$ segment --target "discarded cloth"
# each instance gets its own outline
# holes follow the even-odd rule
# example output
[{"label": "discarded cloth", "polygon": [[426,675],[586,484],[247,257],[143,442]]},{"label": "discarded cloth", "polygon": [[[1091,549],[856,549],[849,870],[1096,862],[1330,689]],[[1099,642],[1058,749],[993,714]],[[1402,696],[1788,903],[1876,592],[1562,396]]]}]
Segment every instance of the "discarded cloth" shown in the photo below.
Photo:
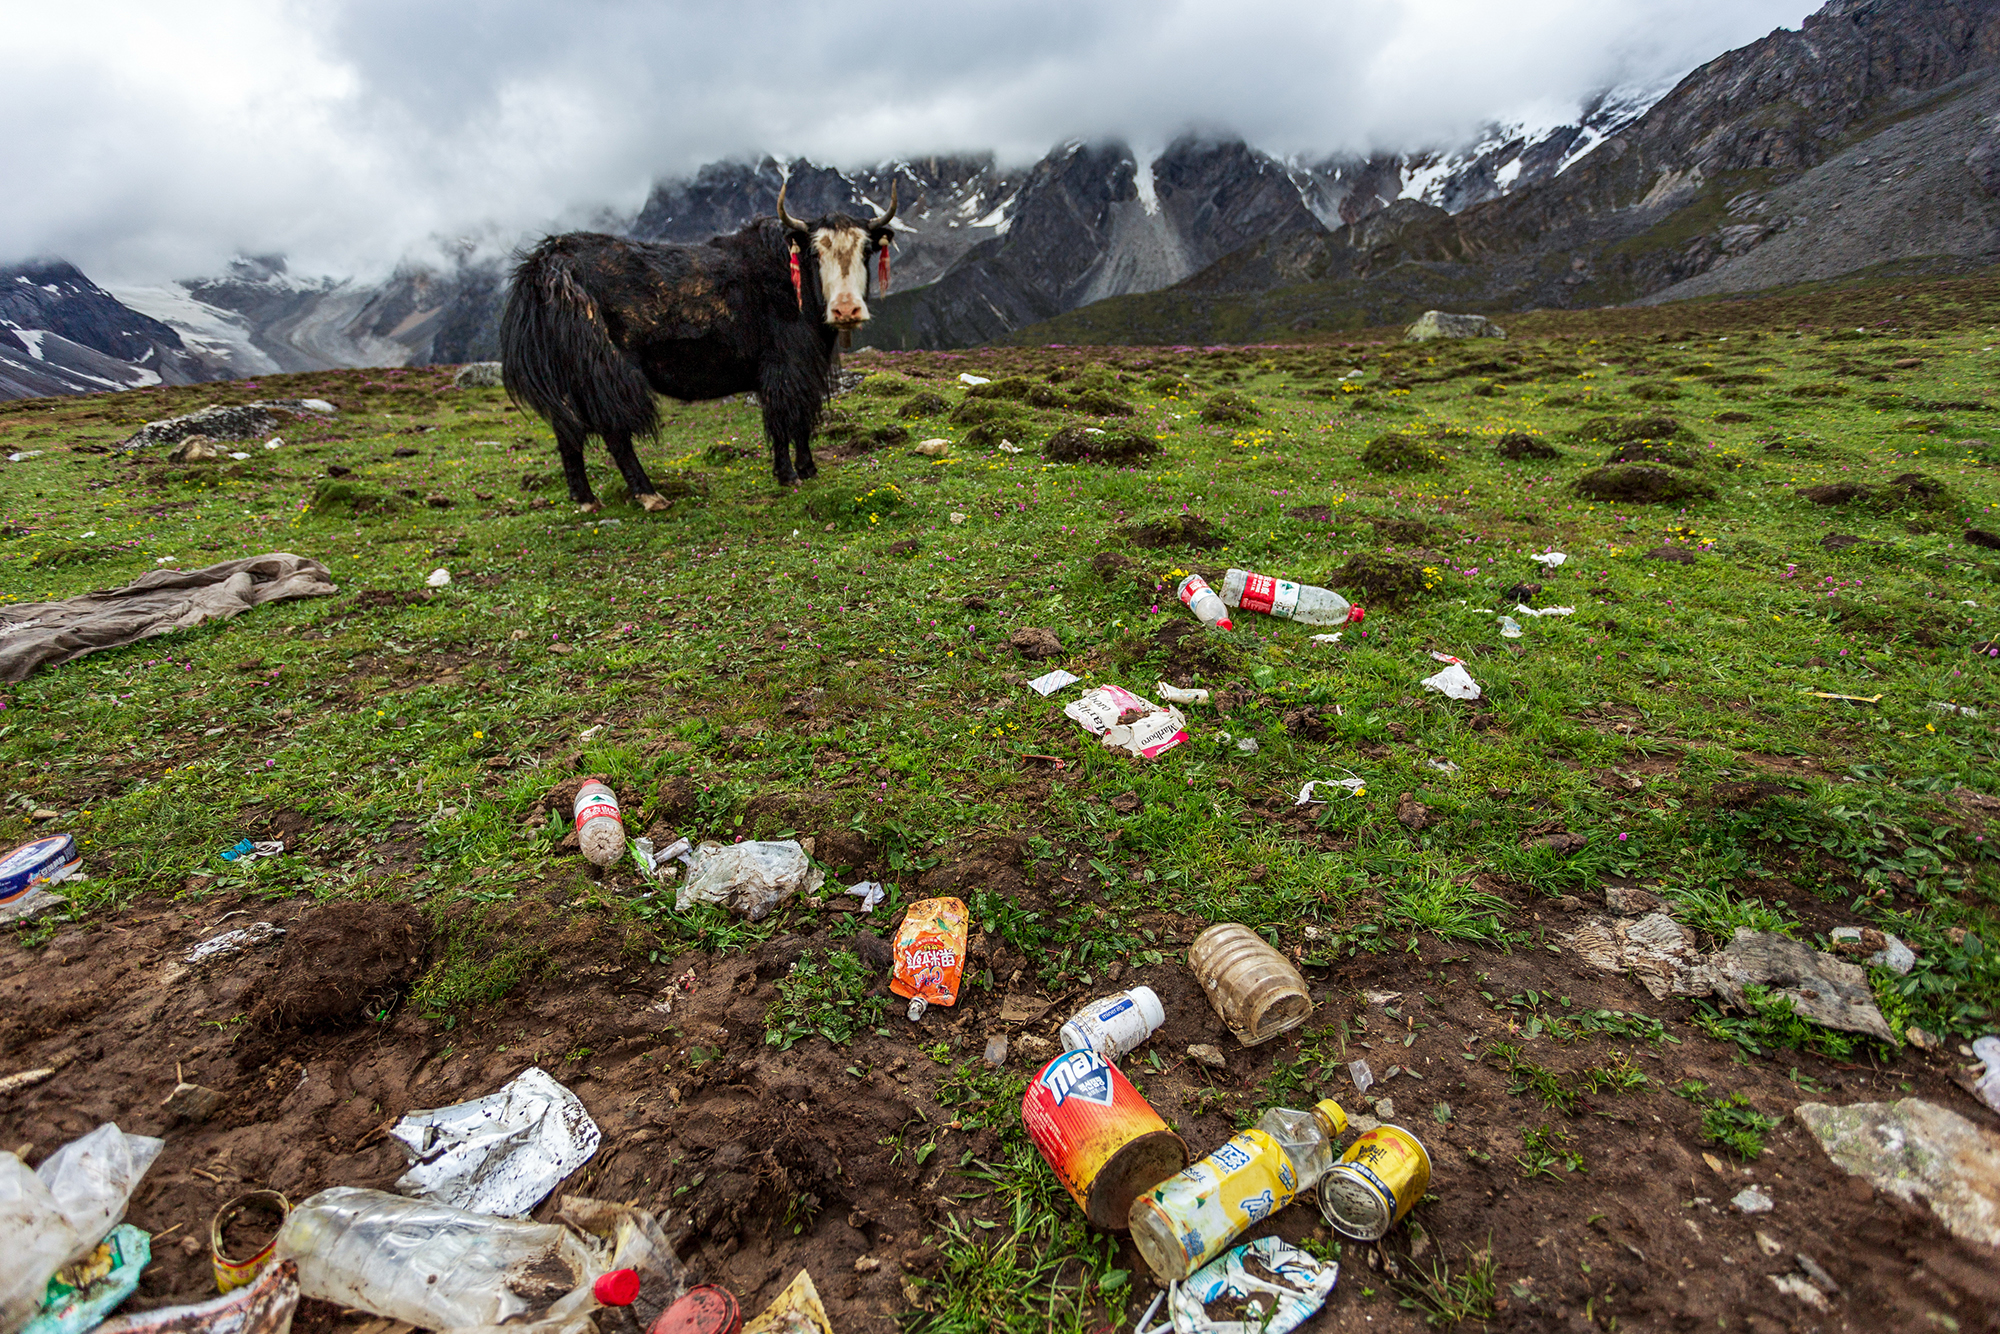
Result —
[{"label": "discarded cloth", "polygon": [[39,668],[237,614],[267,602],[336,594],[328,569],[317,561],[280,551],[191,570],[155,570],[120,588],[100,591],[61,601],[0,606],[0,682],[19,682]]}]

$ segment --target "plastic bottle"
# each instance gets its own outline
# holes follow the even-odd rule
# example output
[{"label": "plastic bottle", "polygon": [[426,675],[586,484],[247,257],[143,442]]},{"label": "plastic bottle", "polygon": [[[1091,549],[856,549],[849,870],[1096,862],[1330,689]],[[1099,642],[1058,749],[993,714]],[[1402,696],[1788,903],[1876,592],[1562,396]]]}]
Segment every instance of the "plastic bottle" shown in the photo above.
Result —
[{"label": "plastic bottle", "polygon": [[1221,598],[1227,606],[1266,614],[1304,624],[1324,625],[1361,621],[1366,613],[1331,590],[1232,568],[1226,572]]},{"label": "plastic bottle", "polygon": [[1180,584],[1177,593],[1180,601],[1185,605],[1206,625],[1226,630],[1233,630],[1233,622],[1228,613],[1228,607],[1200,575],[1190,574]]},{"label": "plastic bottle", "polygon": [[1108,1060],[1115,1060],[1142,1045],[1165,1021],[1164,1009],[1157,995],[1149,987],[1139,986],[1090,1003],[1060,1027],[1059,1036],[1065,1050],[1091,1049]]},{"label": "plastic bottle", "polygon": [[1301,975],[1284,956],[1245,926],[1222,922],[1205,930],[1190,947],[1189,964],[1216,1011],[1244,1046],[1259,1045],[1304,1022],[1314,1008]]},{"label": "plastic bottle", "polygon": [[587,859],[599,867],[610,867],[622,858],[626,849],[626,837],[616,797],[602,777],[593,776],[585,779],[577,794],[574,805],[575,828],[580,848]]},{"label": "plastic bottle", "polygon": [[1217,1255],[1247,1228],[1269,1217],[1318,1182],[1335,1160],[1335,1141],[1348,1124],[1344,1111],[1329,1099],[1306,1111],[1276,1107],[1264,1113],[1252,1129],[1241,1132],[1205,1158],[1135,1198],[1128,1219],[1136,1247],[1162,1285],[1182,1279]]}]

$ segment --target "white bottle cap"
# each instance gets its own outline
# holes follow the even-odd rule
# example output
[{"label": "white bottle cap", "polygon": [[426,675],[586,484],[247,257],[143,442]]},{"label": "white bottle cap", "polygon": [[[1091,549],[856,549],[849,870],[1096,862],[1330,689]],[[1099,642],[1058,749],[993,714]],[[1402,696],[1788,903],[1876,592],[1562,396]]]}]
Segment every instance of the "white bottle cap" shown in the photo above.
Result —
[{"label": "white bottle cap", "polygon": [[1146,1021],[1149,1032],[1155,1031],[1164,1024],[1165,1017],[1163,1005],[1157,996],[1149,987],[1139,986],[1131,989],[1129,993]]}]

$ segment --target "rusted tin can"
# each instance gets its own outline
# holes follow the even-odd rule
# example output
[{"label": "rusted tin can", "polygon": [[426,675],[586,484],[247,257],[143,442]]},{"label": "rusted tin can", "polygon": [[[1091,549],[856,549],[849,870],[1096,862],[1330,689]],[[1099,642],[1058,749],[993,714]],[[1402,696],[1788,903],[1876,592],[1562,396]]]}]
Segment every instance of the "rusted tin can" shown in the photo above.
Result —
[{"label": "rusted tin can", "polygon": [[715,1285],[703,1285],[691,1289],[666,1309],[651,1327],[649,1334],[738,1334],[743,1324],[738,1301],[729,1290]]},{"label": "rusted tin can", "polygon": [[1022,1104],[1022,1117],[1033,1142],[1092,1224],[1110,1230],[1128,1230],[1131,1202],[1141,1193],[1187,1167],[1188,1148],[1119,1071],[1094,1050],[1071,1050],[1049,1061],[1029,1083]]},{"label": "rusted tin can", "polygon": [[[212,1218],[211,1229],[212,1264],[218,1291],[225,1294],[252,1283],[271,1259],[278,1232],[289,1212],[289,1200],[277,1191],[261,1190],[237,1196],[220,1207]],[[269,1225],[258,1227],[255,1235],[263,1237],[262,1243],[251,1249],[239,1240],[236,1244],[238,1250],[252,1249],[252,1253],[242,1258],[233,1258],[226,1247],[225,1231],[240,1218],[247,1220],[256,1215],[264,1215]]]},{"label": "rusted tin can", "polygon": [[1341,1233],[1363,1241],[1378,1240],[1394,1227],[1428,1190],[1432,1165],[1423,1144],[1405,1128],[1382,1124],[1358,1137],[1318,1183],[1320,1207],[1329,1224]]}]

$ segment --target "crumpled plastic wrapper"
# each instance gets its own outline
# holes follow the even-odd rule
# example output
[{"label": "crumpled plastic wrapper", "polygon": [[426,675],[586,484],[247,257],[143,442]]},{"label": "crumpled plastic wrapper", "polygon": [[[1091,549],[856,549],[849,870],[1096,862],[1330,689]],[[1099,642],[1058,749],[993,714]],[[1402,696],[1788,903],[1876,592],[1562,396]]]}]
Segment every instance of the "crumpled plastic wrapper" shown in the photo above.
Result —
[{"label": "crumpled plastic wrapper", "polygon": [[395,1186],[401,1193],[472,1212],[505,1217],[524,1217],[566,1178],[594,1155],[602,1139],[600,1130],[577,1096],[540,1068],[532,1066],[493,1094],[440,1109],[412,1112],[401,1119],[390,1132],[412,1162]]},{"label": "crumpled plastic wrapper", "polygon": [[228,931],[204,941],[193,948],[183,959],[187,964],[200,964],[281,938],[286,934],[285,929],[268,922],[257,922],[248,926]]},{"label": "crumpled plastic wrapper", "polygon": [[[1321,1309],[1337,1282],[1339,1265],[1323,1262],[1273,1236],[1267,1236],[1229,1250],[1173,1286],[1169,1309],[1176,1334],[1288,1334]],[[1225,1298],[1254,1299],[1263,1312],[1245,1311],[1250,1320],[1216,1320],[1207,1315],[1207,1306]],[[1272,1278],[1253,1275],[1247,1263],[1254,1259],[1259,1270]]]},{"label": "crumpled plastic wrapper", "polygon": [[1451,656],[1433,652],[1432,659],[1448,664],[1441,671],[1421,681],[1423,687],[1446,695],[1451,698],[1468,700],[1481,698],[1481,689],[1466,669],[1461,660]]},{"label": "crumpled plastic wrapper", "polygon": [[797,893],[813,894],[823,885],[824,873],[813,867],[802,845],[796,841],[748,841],[727,845],[708,839],[695,847],[685,881],[678,891],[675,908],[683,913],[699,902],[719,905],[752,921],[761,919]]},{"label": "crumpled plastic wrapper", "polygon": [[1125,750],[1136,757],[1151,759],[1188,740],[1185,719],[1177,708],[1160,706],[1116,685],[1097,686],[1066,706],[1063,712],[1102,740],[1106,747]]}]

